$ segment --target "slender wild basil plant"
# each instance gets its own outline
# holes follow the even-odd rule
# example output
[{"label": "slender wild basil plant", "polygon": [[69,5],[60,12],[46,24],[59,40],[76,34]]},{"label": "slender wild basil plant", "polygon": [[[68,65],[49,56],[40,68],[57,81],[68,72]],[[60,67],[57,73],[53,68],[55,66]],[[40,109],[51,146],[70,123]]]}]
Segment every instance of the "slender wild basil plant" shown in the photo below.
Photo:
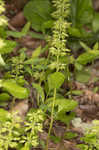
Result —
[{"label": "slender wild basil plant", "polygon": [[[64,63],[60,61],[60,58],[64,57],[68,58],[68,57],[70,50],[66,48],[66,38],[68,37],[67,30],[70,25],[66,19],[68,17],[69,13],[69,7],[70,5],[69,0],[53,0],[53,5],[56,9],[56,10],[52,15],[55,20],[52,30],[52,35],[50,43],[51,43],[50,46],[49,51],[52,57],[53,56],[55,58],[51,65],[55,67],[53,68],[57,71],[55,72],[61,72],[59,71],[66,69],[64,68],[68,67],[68,64]],[[51,114],[51,119],[48,135],[47,141],[46,150],[48,150],[48,142],[51,131],[53,124],[54,117],[53,119],[54,111],[55,101],[56,97],[57,89],[56,86],[53,91],[54,91],[53,94],[53,100]]]}]

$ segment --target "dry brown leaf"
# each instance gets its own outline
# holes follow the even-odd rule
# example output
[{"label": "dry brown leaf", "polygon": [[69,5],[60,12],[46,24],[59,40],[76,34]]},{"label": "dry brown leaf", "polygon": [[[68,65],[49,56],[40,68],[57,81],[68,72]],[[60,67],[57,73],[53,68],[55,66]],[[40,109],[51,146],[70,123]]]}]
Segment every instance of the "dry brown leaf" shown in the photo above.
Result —
[{"label": "dry brown leaf", "polygon": [[94,9],[97,11],[99,11],[99,0],[92,0]]},{"label": "dry brown leaf", "polygon": [[21,27],[25,25],[26,21],[22,11],[20,12],[9,21],[9,25],[10,24],[14,27]]},{"label": "dry brown leaf", "polygon": [[87,90],[85,91],[84,89],[84,94],[87,98],[88,99],[88,103],[98,105],[99,103],[99,94],[92,92],[94,91]]},{"label": "dry brown leaf", "polygon": [[80,90],[82,90],[83,88],[83,90],[87,88],[85,84],[75,81],[73,84],[74,88]]},{"label": "dry brown leaf", "polygon": [[83,94],[82,96],[74,96],[74,97],[79,103],[79,104],[83,105],[81,104],[87,104],[91,105],[95,104],[97,107],[99,104],[99,94],[95,93],[86,87],[85,85],[78,82],[75,82],[75,83],[77,90],[82,90]]},{"label": "dry brown leaf", "polygon": [[[28,35],[22,38],[21,38],[17,40],[22,46],[27,47],[29,50],[28,51],[31,51],[30,54],[27,55],[31,56],[31,53],[34,51],[31,51],[32,50],[36,48],[41,45],[43,47],[45,46],[45,41],[44,40],[35,39]],[[30,50],[30,49],[32,49]],[[29,52],[28,52],[29,53]]]},{"label": "dry brown leaf", "polygon": [[64,142],[65,150],[81,150],[77,148],[76,149],[76,144],[72,142],[64,140]]},{"label": "dry brown leaf", "polygon": [[90,105],[86,104],[88,105],[79,105],[79,108],[86,112],[91,113],[97,113],[98,110],[96,106],[94,105]]},{"label": "dry brown leaf", "polygon": [[66,127],[59,126],[55,126],[54,128],[53,126],[53,129],[55,136],[62,137],[63,137],[66,130]]},{"label": "dry brown leaf", "polygon": [[11,2],[17,10],[21,10],[24,6],[29,0],[11,0]]}]

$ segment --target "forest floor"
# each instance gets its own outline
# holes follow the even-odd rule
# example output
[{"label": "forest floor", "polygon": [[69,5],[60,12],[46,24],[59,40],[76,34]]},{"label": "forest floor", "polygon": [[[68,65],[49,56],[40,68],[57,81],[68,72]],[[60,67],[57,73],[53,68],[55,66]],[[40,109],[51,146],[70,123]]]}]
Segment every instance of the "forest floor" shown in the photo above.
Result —
[{"label": "forest floor", "polygon": [[[51,149],[60,150],[78,150],[80,149],[76,148],[76,145],[82,143],[80,139],[80,138],[83,134],[83,126],[82,128],[80,122],[82,119],[82,123],[90,124],[93,121],[91,120],[98,119],[99,121],[99,61],[96,61],[93,65],[89,65],[88,68],[90,71],[91,76],[88,82],[82,83],[78,82],[80,81],[75,80],[71,83],[72,85],[72,90],[75,91],[81,91],[81,93],[79,94],[73,94],[73,99],[75,99],[79,104],[77,108],[75,110],[76,114],[76,118],[73,123],[72,122],[69,128],[67,127],[62,123],[55,121],[53,125],[53,132],[56,137],[60,137],[62,141],[58,142],[56,140],[56,143],[51,140],[50,139],[49,146],[49,150]],[[12,0],[11,2],[6,4],[6,16],[7,16],[9,20],[8,29],[14,31],[21,31],[22,27],[25,25],[26,21],[25,17],[24,19],[23,10],[22,12],[25,3],[21,4],[21,2],[19,1]],[[8,39],[14,40],[19,43],[20,46],[15,49],[12,55],[13,56],[17,56],[19,48],[26,47],[27,49],[26,53],[27,53],[28,56],[31,56],[33,50],[39,46],[40,44],[43,48],[45,46],[46,42],[47,41],[32,38],[28,35],[27,35],[24,37],[19,39],[17,38],[8,37]],[[24,111],[27,111],[27,105],[29,105],[24,101],[20,101],[22,102],[17,102],[14,108],[12,109],[16,110],[18,109],[21,113],[23,107],[26,108]],[[73,138],[66,139],[62,138],[64,133],[65,132],[72,132],[78,135]],[[48,129],[44,127],[44,132],[42,133],[40,133],[40,137],[42,140],[46,141]],[[47,126],[47,122],[49,120],[45,120],[47,121],[43,125]],[[75,124],[75,121],[80,123],[76,124],[78,123]],[[39,150],[41,148],[35,148]],[[65,88],[65,84],[64,87],[62,88]],[[22,112],[23,114],[25,113],[23,112]]]}]

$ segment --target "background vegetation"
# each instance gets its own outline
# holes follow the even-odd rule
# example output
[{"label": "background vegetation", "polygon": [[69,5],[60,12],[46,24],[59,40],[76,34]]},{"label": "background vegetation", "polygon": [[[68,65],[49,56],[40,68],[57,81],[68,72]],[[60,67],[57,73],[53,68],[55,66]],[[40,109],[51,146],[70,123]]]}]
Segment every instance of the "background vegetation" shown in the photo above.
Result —
[{"label": "background vegetation", "polygon": [[97,0],[93,1],[89,0],[29,0],[31,1],[24,0],[18,1],[11,0],[7,1],[0,0],[0,150],[9,150],[7,149],[23,150],[42,149],[47,150],[51,149],[60,150],[88,150],[99,149],[99,94],[99,49],[99,7],[99,3]]}]

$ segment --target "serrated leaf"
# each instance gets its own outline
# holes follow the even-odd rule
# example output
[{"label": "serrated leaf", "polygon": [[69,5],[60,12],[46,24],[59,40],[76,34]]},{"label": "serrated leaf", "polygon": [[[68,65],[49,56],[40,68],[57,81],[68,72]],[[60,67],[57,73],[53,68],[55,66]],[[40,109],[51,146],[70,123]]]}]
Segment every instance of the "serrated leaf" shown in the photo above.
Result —
[{"label": "serrated leaf", "polygon": [[64,73],[63,75],[61,72],[57,72],[50,74],[48,77],[48,85],[50,90],[55,88],[58,89],[60,88],[63,83],[65,79]]},{"label": "serrated leaf", "polygon": [[43,88],[38,84],[34,83],[32,84],[33,86],[37,91],[42,100],[43,104],[44,102],[45,97],[44,93]]},{"label": "serrated leaf", "polygon": [[9,79],[9,80],[2,81],[2,84],[1,84],[3,88],[4,88],[13,96],[17,98],[22,99],[27,98],[29,94],[28,90],[26,88],[22,87],[16,83],[13,79]]},{"label": "serrated leaf", "polygon": [[42,24],[46,21],[50,20],[51,18],[50,14],[52,10],[51,4],[49,0],[34,0],[27,3],[27,4],[24,8],[24,15],[29,22],[31,22],[32,26],[32,28],[36,30],[37,31],[41,31],[42,29]]}]

